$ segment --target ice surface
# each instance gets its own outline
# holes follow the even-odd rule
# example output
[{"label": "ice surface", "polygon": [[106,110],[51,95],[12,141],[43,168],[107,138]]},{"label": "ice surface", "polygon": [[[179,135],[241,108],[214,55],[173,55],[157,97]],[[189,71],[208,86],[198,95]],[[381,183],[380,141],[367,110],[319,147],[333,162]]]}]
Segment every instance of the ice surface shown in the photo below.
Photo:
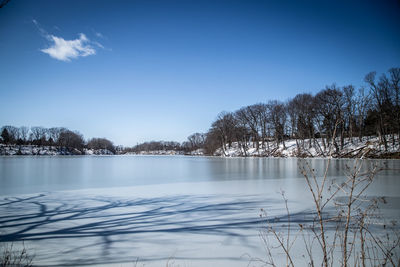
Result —
[{"label": "ice surface", "polygon": [[[148,266],[165,266],[168,259],[191,266],[217,265],[222,266],[246,266],[252,257],[263,257],[263,247],[258,233],[264,226],[264,219],[259,217],[261,208],[267,209],[270,215],[275,218],[284,217],[282,201],[277,191],[278,187],[267,181],[251,185],[245,184],[238,181],[227,182],[179,184],[129,187],[124,188],[79,190],[4,197],[0,202],[0,212],[3,216],[0,220],[1,241],[6,242],[24,241],[26,246],[36,254],[35,263],[44,265],[115,264],[132,264],[137,259]],[[299,214],[306,208],[303,204],[297,202],[292,204],[293,211]],[[298,179],[293,179],[293,183],[303,183]],[[293,186],[290,194],[295,194]]]},{"label": "ice surface", "polygon": [[[165,266],[169,263],[181,266],[248,266],[258,266],[263,265],[255,259],[266,259],[264,247],[259,235],[261,230],[265,229],[267,219],[259,217],[261,208],[267,211],[269,223],[286,221],[287,217],[282,198],[278,191],[285,189],[285,194],[289,199],[292,223],[306,223],[311,217],[312,203],[300,188],[305,186],[303,179],[273,179],[275,180],[184,183],[104,189],[92,189],[34,194],[3,197],[0,201],[0,221],[1,241],[6,242],[16,242],[24,240],[25,246],[36,254],[35,263],[42,265],[82,265],[86,264],[101,265],[132,266],[136,261],[147,266]],[[398,202],[390,211],[399,211]],[[283,255],[278,254],[276,258],[284,260]]]}]

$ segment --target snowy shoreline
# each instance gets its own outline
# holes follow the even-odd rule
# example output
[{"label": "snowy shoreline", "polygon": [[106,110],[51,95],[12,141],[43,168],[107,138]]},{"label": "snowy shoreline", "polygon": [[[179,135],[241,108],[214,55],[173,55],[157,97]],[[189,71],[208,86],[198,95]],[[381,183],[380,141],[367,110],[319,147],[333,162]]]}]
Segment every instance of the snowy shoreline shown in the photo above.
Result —
[{"label": "snowy shoreline", "polygon": [[8,145],[0,144],[0,155],[5,156],[34,155],[131,155],[164,155],[169,156],[173,155],[188,156],[206,156],[229,157],[263,157],[286,158],[358,158],[395,159],[400,159],[400,148],[399,139],[397,136],[393,139],[394,144],[389,146],[388,150],[385,151],[384,146],[379,142],[379,138],[374,136],[364,137],[360,140],[357,138],[346,138],[342,149],[325,146],[321,138],[311,140],[309,139],[304,140],[294,139],[287,140],[278,144],[273,141],[264,145],[260,142],[257,149],[257,143],[253,142],[246,143],[245,147],[237,141],[217,149],[212,155],[207,155],[202,148],[187,152],[179,150],[159,150],[145,151],[122,153],[118,150],[115,154],[109,150],[105,149],[87,149],[79,150],[70,148],[51,146],[23,145]]},{"label": "snowy shoreline", "polygon": [[35,156],[33,155],[42,156],[46,156],[69,155],[113,155],[115,154],[106,149],[88,149],[84,148],[82,151],[74,148],[70,148],[54,146],[48,146],[26,145],[8,145],[0,144],[0,155],[3,156],[30,156],[28,155]]},{"label": "snowy shoreline", "polygon": [[[234,142],[229,145],[217,149],[214,154],[215,156],[232,157],[265,157],[288,158],[361,158],[359,157],[366,158],[386,159],[390,158],[399,159],[400,150],[400,146],[398,137],[394,138],[394,144],[389,146],[386,151],[384,147],[379,141],[379,138],[375,136],[370,136],[368,137],[364,137],[360,140],[357,138],[345,138],[343,145],[343,147],[336,147],[327,145],[322,138],[308,139],[303,140],[297,139],[286,140],[278,144],[273,141],[264,145],[260,142],[257,149],[257,143],[253,142],[249,142],[244,146],[238,142]],[[335,141],[339,144],[339,139]]]}]

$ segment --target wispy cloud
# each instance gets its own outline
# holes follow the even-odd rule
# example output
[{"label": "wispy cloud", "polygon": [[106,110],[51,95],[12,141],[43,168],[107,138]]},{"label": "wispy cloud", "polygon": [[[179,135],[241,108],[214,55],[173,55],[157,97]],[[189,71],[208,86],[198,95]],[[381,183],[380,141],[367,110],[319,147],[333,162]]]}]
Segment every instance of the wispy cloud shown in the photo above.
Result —
[{"label": "wispy cloud", "polygon": [[100,43],[89,40],[85,34],[81,33],[79,34],[79,38],[71,40],[67,40],[61,37],[56,36],[48,33],[42,28],[36,20],[32,20],[44,38],[45,37],[49,42],[49,48],[39,50],[47,54],[51,57],[58,60],[65,61],[70,61],[79,57],[84,57],[96,54],[96,50],[93,45],[94,45],[100,48],[104,48]]},{"label": "wispy cloud", "polygon": [[95,35],[100,38],[105,38],[103,34],[99,32],[96,32]]},{"label": "wispy cloud", "polygon": [[105,49],[105,47],[103,45],[96,41],[93,41],[94,44],[103,49]]}]

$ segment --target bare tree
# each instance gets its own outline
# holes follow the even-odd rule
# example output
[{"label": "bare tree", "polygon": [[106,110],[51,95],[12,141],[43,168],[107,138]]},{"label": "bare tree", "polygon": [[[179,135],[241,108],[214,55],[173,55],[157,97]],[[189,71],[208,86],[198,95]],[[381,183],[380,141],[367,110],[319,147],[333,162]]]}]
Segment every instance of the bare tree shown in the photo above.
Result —
[{"label": "bare tree", "polygon": [[87,145],[88,148],[93,149],[106,149],[114,153],[116,152],[115,147],[111,141],[105,138],[93,138],[91,139],[90,139]]},{"label": "bare tree", "polygon": [[213,123],[211,127],[213,132],[217,133],[218,138],[220,142],[224,155],[226,155],[226,145],[228,144],[229,147],[231,147],[232,143],[235,139],[235,131],[237,123],[236,119],[235,118],[232,113],[224,112],[223,112],[218,115],[217,120]]},{"label": "bare tree", "polygon": [[60,133],[58,141],[59,145],[68,148],[75,148],[80,150],[81,149],[84,147],[84,140],[82,135],[78,132],[75,132],[68,130]]},{"label": "bare tree", "polygon": [[365,81],[369,86],[374,100],[374,104],[377,112],[378,117],[377,126],[377,132],[380,139],[383,144],[386,152],[388,149],[387,138],[386,136],[388,132],[388,122],[386,121],[388,113],[388,109],[390,109],[390,93],[388,84],[386,76],[383,75],[378,83],[375,82],[376,72],[371,72],[365,76]]},{"label": "bare tree", "polygon": [[309,148],[311,148],[312,144],[311,140],[314,139],[315,134],[314,121],[315,114],[314,107],[314,97],[310,94],[298,94],[292,100],[287,103],[287,109],[288,115],[290,122],[290,127],[292,130],[292,136],[295,132],[296,137],[301,138],[302,143],[302,147],[304,150],[304,141],[307,137],[309,140]]},{"label": "bare tree", "polygon": [[255,146],[258,151],[259,147],[259,133],[261,124],[260,115],[260,107],[259,103],[254,105],[248,106],[242,108],[235,112],[235,118],[244,126],[248,128],[252,135],[253,143],[253,147]]},{"label": "bare tree", "polygon": [[[396,132],[399,138],[399,145],[400,143],[400,68],[393,68],[389,69],[389,77],[391,96],[393,104],[392,115],[393,113],[394,123],[393,132]],[[395,145],[394,142],[394,137],[393,140],[393,146]]]},{"label": "bare tree", "polygon": [[[336,126],[338,132],[339,132],[341,144],[342,149],[344,145],[344,131],[342,114],[343,102],[342,93],[338,87],[334,84],[330,86],[327,86],[325,90],[320,91],[315,97],[316,101],[316,107],[317,115],[321,117],[322,124],[322,128],[325,132],[328,144],[333,135],[334,130]],[[339,152],[339,146],[334,138],[333,143],[337,153]]]},{"label": "bare tree", "polygon": [[353,142],[353,136],[355,121],[355,112],[356,108],[355,89],[352,85],[348,85],[348,86],[343,87],[343,93],[344,111],[343,113],[345,128],[348,128],[348,135],[350,138],[351,142]]},{"label": "bare tree", "polygon": [[206,133],[206,137],[204,146],[205,154],[209,155],[213,155],[216,150],[221,147],[220,136],[219,130],[216,128],[210,128],[210,130]]},{"label": "bare tree", "polygon": [[202,133],[194,133],[188,137],[188,143],[190,147],[190,150],[195,150],[203,147],[206,139],[206,135]]},{"label": "bare tree", "polygon": [[59,138],[61,133],[67,131],[67,129],[63,127],[53,127],[49,129],[48,128],[49,139],[53,140],[54,143],[58,144],[59,142]]},{"label": "bare tree", "polygon": [[286,110],[286,108],[284,104],[280,102],[275,100],[276,101],[270,101],[269,104],[271,107],[271,120],[273,127],[276,141],[277,145],[282,142],[284,148],[285,148],[285,144],[284,140],[285,136],[285,129],[287,117]]},{"label": "bare tree", "polygon": [[365,89],[366,88],[362,87],[358,90],[355,102],[356,108],[356,114],[357,112],[356,118],[358,129],[358,133],[359,141],[362,141],[362,137],[364,134],[365,122],[367,115],[368,108],[370,105],[371,100],[369,92],[365,92]]},{"label": "bare tree", "polygon": [[28,138],[29,134],[29,128],[25,126],[21,126],[19,129],[20,137],[24,142],[26,142]]},{"label": "bare tree", "polygon": [[265,148],[265,142],[267,142],[267,151],[269,150],[268,139],[267,140],[268,134],[268,125],[270,122],[270,115],[269,110],[267,104],[263,103],[259,103],[256,107],[256,111],[258,115],[260,131],[261,131],[261,143],[263,148]]},{"label": "bare tree", "polygon": [[43,145],[45,144],[47,140],[47,136],[48,130],[45,128],[41,126],[33,126],[35,127],[31,127],[32,141],[34,144],[39,145]]}]

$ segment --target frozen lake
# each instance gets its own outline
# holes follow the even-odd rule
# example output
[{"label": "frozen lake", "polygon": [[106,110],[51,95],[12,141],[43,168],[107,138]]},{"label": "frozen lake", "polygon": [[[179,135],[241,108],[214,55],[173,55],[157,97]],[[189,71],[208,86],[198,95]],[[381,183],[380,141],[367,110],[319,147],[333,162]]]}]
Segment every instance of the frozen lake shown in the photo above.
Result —
[{"label": "frozen lake", "polygon": [[[0,242],[16,242],[24,240],[26,247],[35,253],[34,263],[42,265],[93,265],[112,264],[133,266],[137,260],[139,266],[165,266],[169,264],[177,266],[247,266],[251,259],[265,259],[266,255],[259,233],[265,225],[264,220],[259,217],[261,208],[267,211],[269,216],[284,219],[286,215],[279,191],[284,190],[294,217],[301,221],[312,208],[311,198],[298,167],[303,161],[295,159],[188,157],[182,156],[110,156],[20,157],[0,157]],[[366,164],[377,163],[387,168],[378,174],[373,185],[368,190],[367,195],[383,197],[389,200],[382,211],[397,220],[400,213],[400,160],[370,161]],[[333,160],[328,173],[329,179],[343,179],[345,166],[353,164],[354,160]],[[322,174],[327,163],[326,159],[313,159],[309,161],[318,174]],[[251,266],[259,266],[258,261],[252,261]]]}]

